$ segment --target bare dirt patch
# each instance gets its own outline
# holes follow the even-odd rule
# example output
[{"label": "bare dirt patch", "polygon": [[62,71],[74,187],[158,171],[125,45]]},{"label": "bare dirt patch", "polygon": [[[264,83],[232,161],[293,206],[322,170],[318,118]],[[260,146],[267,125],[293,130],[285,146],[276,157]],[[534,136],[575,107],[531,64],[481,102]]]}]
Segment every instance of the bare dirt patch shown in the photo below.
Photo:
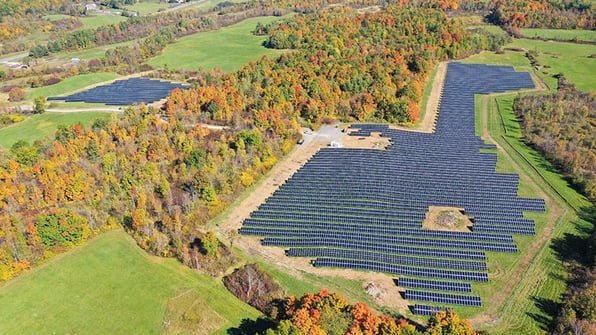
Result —
[{"label": "bare dirt patch", "polygon": [[380,136],[380,133],[372,132],[370,136],[363,137],[351,136],[346,136],[342,139],[342,143],[344,147],[349,148],[356,148],[377,149],[381,150],[384,149],[391,143],[389,138]]},{"label": "bare dirt patch", "polygon": [[429,206],[429,210],[426,214],[426,218],[422,225],[424,229],[447,231],[459,231],[470,232],[470,228],[472,223],[468,217],[462,213],[463,209],[461,208],[434,206]]}]

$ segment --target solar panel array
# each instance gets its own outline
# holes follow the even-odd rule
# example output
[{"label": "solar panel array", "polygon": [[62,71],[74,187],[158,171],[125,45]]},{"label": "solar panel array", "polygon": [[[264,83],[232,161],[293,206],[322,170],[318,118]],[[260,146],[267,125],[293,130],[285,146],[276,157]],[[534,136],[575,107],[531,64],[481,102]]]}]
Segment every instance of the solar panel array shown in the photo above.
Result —
[{"label": "solar panel array", "polygon": [[124,80],[118,80],[108,85],[103,85],[64,97],[49,97],[48,100],[63,100],[70,102],[103,103],[109,105],[130,105],[136,103],[150,103],[165,98],[176,88],[188,88],[187,85],[178,84],[170,82],[145,78],[131,78]]},{"label": "solar panel array", "polygon": [[[376,131],[392,140],[386,150],[339,148],[323,148],[291,177],[246,220],[239,232],[243,234],[263,236],[262,245],[287,247],[286,256],[311,258],[314,266],[355,269],[382,272],[399,276],[398,285],[405,288],[405,299],[451,305],[481,306],[480,297],[470,295],[472,282],[488,282],[485,251],[518,252],[512,234],[534,234],[534,221],[524,218],[524,211],[545,211],[545,200],[518,197],[519,175],[495,172],[497,153],[479,149],[495,149],[495,144],[486,144],[474,132],[474,94],[534,87],[528,73],[517,73],[510,67],[449,63],[435,130],[432,134],[403,131],[376,124],[355,125],[353,136],[367,136]],[[430,206],[444,206],[464,209],[462,213],[472,217],[472,231],[442,231],[422,229],[422,223]],[[417,304],[420,313],[431,313],[436,307]]]},{"label": "solar panel array", "polygon": [[445,312],[449,308],[426,305],[419,304],[415,304],[412,309],[412,312],[417,315],[430,316],[440,312]]}]

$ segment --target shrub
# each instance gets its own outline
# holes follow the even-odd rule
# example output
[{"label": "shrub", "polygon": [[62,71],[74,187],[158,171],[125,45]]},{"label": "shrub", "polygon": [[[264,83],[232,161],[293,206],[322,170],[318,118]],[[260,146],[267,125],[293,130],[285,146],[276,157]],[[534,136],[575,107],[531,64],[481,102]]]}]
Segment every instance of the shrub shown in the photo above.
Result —
[{"label": "shrub", "polygon": [[18,87],[13,87],[9,92],[9,101],[14,102],[18,102],[24,100],[26,96],[26,93],[22,88]]}]

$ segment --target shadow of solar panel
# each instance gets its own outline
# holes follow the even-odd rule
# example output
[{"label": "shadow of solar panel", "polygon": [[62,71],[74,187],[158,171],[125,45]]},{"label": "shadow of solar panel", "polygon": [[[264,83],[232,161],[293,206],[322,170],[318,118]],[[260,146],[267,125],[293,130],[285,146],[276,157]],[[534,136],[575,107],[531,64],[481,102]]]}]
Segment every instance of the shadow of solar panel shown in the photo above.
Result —
[{"label": "shadow of solar panel", "polygon": [[149,103],[166,98],[174,88],[188,88],[188,85],[179,84],[158,80],[146,78],[132,78],[124,80],[118,80],[108,85],[104,85],[80,92],[64,97],[49,97],[48,100],[62,100],[70,102],[103,103],[109,105],[129,105],[137,103]]}]

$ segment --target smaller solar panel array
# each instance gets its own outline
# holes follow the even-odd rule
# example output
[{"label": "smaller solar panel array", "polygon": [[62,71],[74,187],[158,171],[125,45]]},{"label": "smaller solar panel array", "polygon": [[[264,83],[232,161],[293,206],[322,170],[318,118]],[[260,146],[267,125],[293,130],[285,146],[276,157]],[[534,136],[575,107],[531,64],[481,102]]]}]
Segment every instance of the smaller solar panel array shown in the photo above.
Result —
[{"label": "smaller solar panel array", "polygon": [[480,297],[476,296],[460,295],[447,293],[443,293],[423,291],[413,290],[409,289],[405,291],[404,297],[408,300],[412,300],[445,304],[478,307],[482,306],[480,299]]},{"label": "smaller solar panel array", "polygon": [[188,88],[187,85],[178,84],[170,82],[145,78],[131,78],[124,80],[118,80],[108,85],[103,85],[64,97],[49,97],[48,100],[62,100],[70,102],[103,103],[109,105],[130,105],[136,103],[150,103],[165,98],[176,88]]},{"label": "smaller solar panel array", "polygon": [[415,304],[413,307],[412,312],[417,315],[427,316],[431,316],[437,313],[442,312],[444,312],[449,308],[426,305],[419,304]]},{"label": "smaller solar panel array", "polygon": [[406,278],[400,278],[398,281],[398,285],[402,287],[407,288],[423,289],[437,291],[445,291],[463,293],[472,293],[471,285],[468,283],[454,282],[431,280],[426,279]]}]

